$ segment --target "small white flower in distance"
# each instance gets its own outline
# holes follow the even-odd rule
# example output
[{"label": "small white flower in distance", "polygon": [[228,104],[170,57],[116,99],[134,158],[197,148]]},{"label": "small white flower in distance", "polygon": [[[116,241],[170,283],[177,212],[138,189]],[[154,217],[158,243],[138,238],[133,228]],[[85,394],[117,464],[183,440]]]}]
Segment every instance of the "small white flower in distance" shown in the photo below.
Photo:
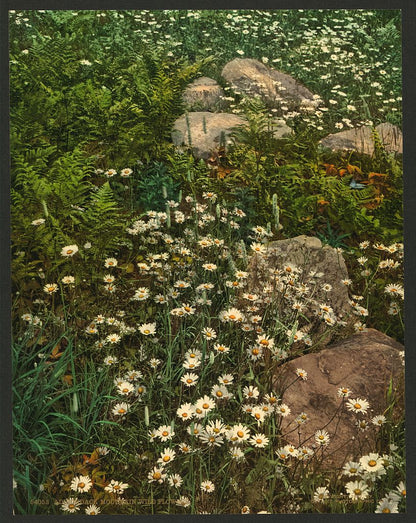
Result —
[{"label": "small white flower in distance", "polygon": [[61,255],[67,257],[71,257],[75,255],[78,251],[79,249],[77,245],[70,245],[63,247],[61,251]]}]

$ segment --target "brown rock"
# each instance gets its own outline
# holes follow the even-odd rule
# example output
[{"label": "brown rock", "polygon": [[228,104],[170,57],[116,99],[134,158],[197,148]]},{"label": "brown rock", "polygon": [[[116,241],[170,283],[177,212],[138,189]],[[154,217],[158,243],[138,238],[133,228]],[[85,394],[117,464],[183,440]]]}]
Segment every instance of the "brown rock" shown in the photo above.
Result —
[{"label": "brown rock", "polygon": [[183,98],[186,108],[191,111],[214,111],[223,106],[222,99],[224,95],[224,91],[215,80],[207,77],[202,77],[197,79],[186,88],[183,95]]},{"label": "brown rock", "polygon": [[[335,151],[354,151],[371,156],[374,152],[374,143],[372,135],[372,128],[369,126],[363,126],[363,127],[351,129],[328,135],[320,142],[323,147],[327,147]],[[388,153],[403,153],[403,139],[401,130],[396,126],[389,123],[378,124],[375,128],[379,135],[384,147]]]},{"label": "brown rock", "polygon": [[305,101],[309,102],[313,102],[313,93],[304,86],[289,75],[273,69],[254,59],[244,59],[236,58],[225,65],[222,71],[223,78],[231,85],[233,89],[244,93],[251,96],[256,95],[261,97],[265,102],[273,104],[284,101],[294,103],[298,105]]},{"label": "brown rock", "polygon": [[[293,428],[295,419],[302,411],[308,415],[309,420],[301,426],[301,443],[306,440],[307,447],[315,444],[314,435],[317,430],[324,429],[329,433],[330,441],[325,451],[323,465],[327,468],[340,468],[346,460],[358,458],[367,453],[376,451],[375,438],[378,428],[371,424],[371,417],[385,413],[388,406],[386,394],[392,379],[396,402],[393,413],[396,419],[402,414],[404,405],[404,368],[401,352],[404,348],[401,344],[378,331],[369,329],[319,352],[302,356],[286,363],[281,366],[276,381],[277,390],[283,391],[294,380],[296,368],[304,369],[307,373],[307,381],[298,381],[283,392],[283,401],[291,408],[291,413],[281,421],[283,434]],[[336,394],[340,387],[347,387],[352,390],[351,398],[365,399],[371,404],[366,415],[348,411],[344,406],[337,416],[333,417],[343,400]],[[356,421],[364,419],[370,422],[369,428],[361,433],[357,428]],[[296,430],[286,437],[289,442],[298,444]]]}]

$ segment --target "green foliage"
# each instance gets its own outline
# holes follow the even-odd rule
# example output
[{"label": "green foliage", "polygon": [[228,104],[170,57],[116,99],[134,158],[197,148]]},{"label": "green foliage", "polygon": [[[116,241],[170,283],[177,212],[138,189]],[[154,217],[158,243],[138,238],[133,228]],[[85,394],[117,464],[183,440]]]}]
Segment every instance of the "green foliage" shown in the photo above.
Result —
[{"label": "green foliage", "polygon": [[92,192],[89,200],[84,211],[80,215],[80,223],[86,237],[90,238],[92,243],[91,252],[101,257],[112,251],[118,245],[120,232],[125,228],[122,214],[120,213],[118,205],[109,182],[106,182],[94,192]]},{"label": "green foliage", "polygon": [[[12,350],[13,390],[13,447],[14,453],[13,476],[20,486],[15,493],[15,504],[21,514],[35,513],[37,505],[30,502],[40,496],[39,486],[45,481],[50,470],[50,458],[54,454],[60,463],[64,463],[71,455],[96,443],[101,437],[101,427],[108,422],[102,421],[103,408],[111,396],[105,395],[103,385],[106,380],[106,372],[98,373],[88,363],[84,368],[84,373],[78,377],[75,373],[74,347],[71,336],[66,333],[54,341],[45,343],[41,330],[38,334],[26,335],[13,343]],[[77,397],[80,407],[72,408]],[[64,377],[71,378],[71,382],[65,382]]]},{"label": "green foliage", "polygon": [[332,247],[337,248],[345,248],[347,247],[343,241],[346,238],[350,236],[350,234],[337,234],[337,232],[332,229],[329,221],[327,221],[327,227],[325,231],[317,233],[317,237],[323,242],[321,243],[329,245]]},{"label": "green foliage", "polygon": [[135,189],[136,193],[136,206],[146,210],[153,210],[166,211],[166,200],[173,200],[177,201],[179,194],[179,183],[174,181],[168,169],[167,165],[161,162],[155,162],[140,172],[138,181]]},{"label": "green foliage", "polygon": [[[32,252],[39,259],[44,258],[54,259],[58,248],[70,243],[79,228],[81,207],[86,204],[91,186],[90,180],[92,169],[91,159],[86,158],[80,150],[74,150],[59,157],[56,153],[56,147],[38,148],[15,154],[12,160],[12,187],[11,192],[12,204],[12,220],[13,224],[12,239],[16,248],[27,243],[31,246]],[[31,223],[34,219],[44,218],[46,223],[37,230]]]},{"label": "green foliage", "polygon": [[16,149],[29,142],[33,144],[53,143],[61,151],[69,151],[83,143],[88,150],[101,155],[105,154],[107,166],[116,159],[123,164],[131,164],[138,158],[145,160],[162,157],[170,140],[170,132],[173,121],[181,114],[182,108],[181,94],[184,88],[197,74],[203,63],[207,63],[209,58],[200,63],[188,64],[182,60],[174,61],[167,59],[166,52],[153,48],[142,49],[142,54],[124,51],[120,56],[99,56],[98,60],[84,64],[81,60],[78,35],[58,34],[51,38],[36,38],[30,48],[30,52],[25,62],[17,61],[12,50],[11,91],[12,147]]}]

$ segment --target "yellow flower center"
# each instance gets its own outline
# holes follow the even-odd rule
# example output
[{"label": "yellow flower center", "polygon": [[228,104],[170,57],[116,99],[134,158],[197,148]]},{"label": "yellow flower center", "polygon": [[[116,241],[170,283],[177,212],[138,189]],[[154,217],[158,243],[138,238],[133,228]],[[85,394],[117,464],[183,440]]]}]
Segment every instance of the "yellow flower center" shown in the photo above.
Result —
[{"label": "yellow flower center", "polygon": [[369,466],[373,467],[378,463],[374,460],[370,460],[368,463]]},{"label": "yellow flower center", "polygon": [[143,332],[145,333],[143,334],[149,334],[150,332],[150,330],[149,329],[145,329]]},{"label": "yellow flower center", "polygon": [[[197,414],[201,414],[202,412],[203,411],[199,408],[196,408],[196,412]],[[193,432],[196,434],[199,432],[196,430]]]},{"label": "yellow flower center", "polygon": [[113,488],[115,490],[119,490],[120,488],[120,486],[118,485],[114,485]]},{"label": "yellow flower center", "polygon": [[68,505],[69,510],[70,509],[74,509],[75,508],[75,504],[72,503]]},{"label": "yellow flower center", "polygon": [[153,479],[157,480],[161,478],[161,473],[159,472],[155,472],[153,475]]},{"label": "yellow flower center", "polygon": [[144,391],[143,387],[140,387],[137,389],[138,393],[142,393]]},{"label": "yellow flower center", "polygon": [[167,462],[171,459],[170,456],[166,455],[163,457],[163,461],[166,462]]},{"label": "yellow flower center", "polygon": [[126,393],[130,390],[128,388],[124,388],[122,391],[124,393]]},{"label": "yellow flower center", "polygon": [[389,513],[391,512],[389,508],[387,507],[385,507],[382,511],[382,513]]},{"label": "yellow flower center", "polygon": [[209,404],[207,403],[205,403],[201,406],[205,409],[208,409],[209,408]]},{"label": "yellow flower center", "polygon": [[213,436],[212,435],[209,439],[210,442],[215,442],[215,437]]},{"label": "yellow flower center", "polygon": [[168,431],[163,431],[162,434],[162,436],[166,437],[169,433]]},{"label": "yellow flower center", "polygon": [[80,482],[78,486],[81,488],[84,488],[85,487],[85,483],[84,482]]},{"label": "yellow flower center", "polygon": [[230,314],[232,315],[229,315],[229,318],[232,320],[236,319],[236,316],[234,314]]},{"label": "yellow flower center", "polygon": [[244,436],[244,432],[240,430],[237,432],[237,436],[240,437],[240,438]]},{"label": "yellow flower center", "polygon": [[269,345],[269,341],[265,339],[262,339],[260,342],[261,345],[267,346]]},{"label": "yellow flower center", "polygon": [[189,378],[185,381],[189,384],[193,382],[193,380]]},{"label": "yellow flower center", "polygon": [[362,493],[361,489],[357,488],[353,490],[354,494],[358,496],[359,495]]},{"label": "yellow flower center", "polygon": [[67,249],[67,254],[72,254],[73,252],[72,248],[71,250],[70,248],[68,251]]},{"label": "yellow flower center", "polygon": [[357,472],[357,468],[353,467],[351,468],[350,469],[350,473],[355,474]]},{"label": "yellow flower center", "polygon": [[262,439],[258,438],[257,437],[256,442],[257,444],[261,444],[262,443]]},{"label": "yellow flower center", "polygon": [[187,412],[183,412],[182,415],[182,417],[187,417],[188,415],[188,413]]},{"label": "yellow flower center", "polygon": [[260,351],[256,348],[255,347],[252,351],[253,356],[254,355],[258,355]]},{"label": "yellow flower center", "polygon": [[223,396],[223,393],[222,392],[218,390],[216,393],[216,396],[221,397]]},{"label": "yellow flower center", "polygon": [[119,408],[121,409],[118,409],[118,413],[121,414],[123,414],[127,411],[123,408]]},{"label": "yellow flower center", "polygon": [[354,406],[355,409],[361,409],[362,408],[360,404],[359,403],[355,403]]}]

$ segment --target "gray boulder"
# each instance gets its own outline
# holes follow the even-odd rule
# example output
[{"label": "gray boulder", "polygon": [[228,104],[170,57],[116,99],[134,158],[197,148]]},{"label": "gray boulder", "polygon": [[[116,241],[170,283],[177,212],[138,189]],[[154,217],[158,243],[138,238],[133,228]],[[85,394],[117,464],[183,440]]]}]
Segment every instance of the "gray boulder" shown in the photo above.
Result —
[{"label": "gray boulder", "polygon": [[[351,306],[349,302],[348,290],[342,280],[348,279],[348,271],[342,255],[335,249],[327,245],[323,245],[318,238],[303,235],[293,238],[271,242],[267,245],[267,255],[261,257],[253,256],[249,264],[250,284],[255,287],[258,281],[259,289],[270,277],[270,269],[281,268],[285,265],[292,264],[302,270],[301,281],[309,280],[310,270],[322,275],[316,281],[316,285],[320,286],[326,283],[332,286],[332,290],[324,295],[325,303],[332,307],[336,316],[345,320],[351,315]],[[319,292],[315,292],[315,298],[319,296]]]},{"label": "gray boulder", "polygon": [[224,95],[224,91],[215,80],[207,77],[201,77],[192,82],[185,90],[183,94],[183,100],[188,111],[215,111],[223,106],[222,98]]},{"label": "gray boulder", "polygon": [[275,105],[281,102],[288,102],[292,104],[299,105],[303,103],[313,103],[313,93],[299,82],[289,75],[273,69],[254,59],[244,59],[236,58],[225,65],[222,71],[222,76],[231,86],[234,90],[239,91],[249,96],[260,96],[267,104]]},{"label": "gray boulder", "polygon": [[230,135],[234,127],[242,125],[246,122],[244,119],[234,114],[226,113],[196,112],[190,112],[180,117],[174,124],[172,135],[173,144],[178,147],[189,147],[196,158],[208,159],[212,154],[216,150],[222,145],[226,147],[231,142]]},{"label": "gray boulder", "polygon": [[[236,127],[247,125],[247,121],[244,117],[229,113],[213,113],[205,111],[199,112],[198,111],[185,114],[175,121],[172,133],[172,140],[176,147],[183,148],[185,147],[190,148],[195,157],[201,159],[208,159],[221,145],[226,147],[232,142],[231,133]],[[293,132],[292,129],[286,125],[282,119],[275,118],[272,123],[273,135],[277,140]]]},{"label": "gray boulder", "polygon": [[[354,151],[371,156],[374,152],[374,141],[372,135],[372,128],[369,126],[362,126],[362,127],[350,129],[329,135],[320,141],[321,145],[334,151]],[[385,149],[388,153],[403,153],[403,138],[401,130],[396,126],[389,123],[381,123],[375,128],[379,135],[382,143]]]}]

